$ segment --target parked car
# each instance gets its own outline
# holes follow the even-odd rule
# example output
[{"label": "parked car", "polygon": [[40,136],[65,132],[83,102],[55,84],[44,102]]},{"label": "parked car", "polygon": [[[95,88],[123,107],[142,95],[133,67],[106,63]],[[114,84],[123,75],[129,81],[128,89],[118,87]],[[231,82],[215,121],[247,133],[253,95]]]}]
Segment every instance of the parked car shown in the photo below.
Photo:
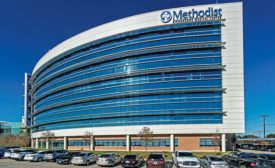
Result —
[{"label": "parked car", "polygon": [[71,164],[71,161],[73,157],[78,155],[80,152],[71,152],[65,155],[60,156],[56,161],[57,164]]},{"label": "parked car", "polygon": [[122,159],[121,164],[122,166],[126,168],[127,167],[131,167],[135,168],[141,166],[144,162],[144,158],[138,155],[132,154],[134,155],[127,155]]},{"label": "parked car", "polygon": [[275,168],[275,154],[260,154],[256,155],[258,156],[259,165],[268,167]]},{"label": "parked car", "polygon": [[200,162],[198,158],[191,153],[193,152],[185,151],[175,151],[172,155],[172,159],[174,164],[175,164],[176,167],[181,168],[200,168]]},{"label": "parked car", "polygon": [[10,149],[6,149],[4,154],[4,158],[10,158],[11,157],[11,153],[15,151],[13,150],[17,150],[20,148],[8,148]]},{"label": "parked car", "polygon": [[166,164],[166,162],[165,157],[163,153],[150,153],[150,154],[146,162],[146,168],[165,168]]},{"label": "parked car", "polygon": [[17,160],[20,161],[24,160],[24,158],[26,154],[30,154],[35,153],[35,151],[31,149],[16,149],[18,150],[14,150],[11,154],[11,159]]},{"label": "parked car", "polygon": [[200,163],[202,168],[229,168],[229,167],[226,161],[221,157],[213,155],[207,155],[200,158]]},{"label": "parked car", "polygon": [[38,152],[27,154],[25,155],[24,160],[26,161],[41,162],[43,161],[44,154],[50,153],[52,152],[46,151],[38,151]]},{"label": "parked car", "polygon": [[97,159],[96,164],[102,166],[113,166],[121,162],[122,159],[121,159],[120,155],[112,153],[107,153],[105,154],[101,154]]},{"label": "parked car", "polygon": [[7,149],[8,148],[2,147],[0,149],[0,158],[3,158],[4,156],[4,154]]},{"label": "parked car", "polygon": [[271,149],[267,147],[260,147],[260,149],[258,150],[263,151],[271,151]]},{"label": "parked car", "polygon": [[48,151],[48,152],[44,154],[43,159],[45,161],[56,161],[56,158],[57,160],[60,156],[68,154],[69,152],[65,150],[54,150],[52,151]]},{"label": "parked car", "polygon": [[243,168],[253,168],[260,167],[258,162],[257,155],[252,153],[238,152],[232,152],[227,155],[224,156],[224,158],[228,163],[230,167]]},{"label": "parked car", "polygon": [[83,152],[79,153],[72,157],[71,163],[75,165],[87,165],[87,166],[91,164],[92,163],[96,162],[97,158],[97,155],[93,153],[86,152]]}]

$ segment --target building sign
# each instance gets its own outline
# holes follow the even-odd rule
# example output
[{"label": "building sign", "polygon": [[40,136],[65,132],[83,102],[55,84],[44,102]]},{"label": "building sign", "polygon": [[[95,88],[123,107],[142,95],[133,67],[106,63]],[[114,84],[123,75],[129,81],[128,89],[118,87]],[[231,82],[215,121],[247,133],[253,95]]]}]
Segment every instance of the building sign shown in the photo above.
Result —
[{"label": "building sign", "polygon": [[221,11],[222,13],[222,9],[220,8],[214,9],[216,8],[210,7],[206,10],[197,10],[193,9],[188,11],[181,10],[171,11],[163,11],[160,16],[161,21],[164,23],[168,23],[172,21],[174,23],[196,22],[199,21],[216,20],[220,20],[222,16]]}]

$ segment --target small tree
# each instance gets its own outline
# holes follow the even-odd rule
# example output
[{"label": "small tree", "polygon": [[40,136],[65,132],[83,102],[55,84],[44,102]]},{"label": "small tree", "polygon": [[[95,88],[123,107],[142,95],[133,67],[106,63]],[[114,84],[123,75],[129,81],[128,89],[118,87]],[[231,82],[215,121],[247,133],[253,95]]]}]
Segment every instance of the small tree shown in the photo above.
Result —
[{"label": "small tree", "polygon": [[152,141],[153,137],[153,131],[150,131],[152,130],[148,127],[144,127],[140,130],[142,131],[139,131],[138,135],[142,142],[143,141],[145,145],[145,151],[147,151],[148,142]]},{"label": "small tree", "polygon": [[49,142],[51,144],[50,148],[54,147],[53,146],[53,139],[55,136],[55,134],[54,133],[50,131],[47,131],[42,133],[42,137],[46,138]]},{"label": "small tree", "polygon": [[268,133],[267,138],[275,138],[275,134],[269,134]]},{"label": "small tree", "polygon": [[24,147],[26,147],[30,145],[30,139],[31,141],[30,136],[30,129],[26,127],[27,128],[22,128],[18,136],[18,137],[22,143]]},{"label": "small tree", "polygon": [[86,131],[84,135],[84,141],[89,144],[89,149],[92,143],[94,146],[93,142],[94,144],[93,140],[94,136],[93,138],[93,132]]},{"label": "small tree", "polygon": [[220,129],[218,128],[216,128],[214,135],[214,140],[215,150],[215,154],[217,151],[217,147],[220,147]]},{"label": "small tree", "polygon": [[253,135],[245,135],[241,138],[259,138],[257,136]]}]

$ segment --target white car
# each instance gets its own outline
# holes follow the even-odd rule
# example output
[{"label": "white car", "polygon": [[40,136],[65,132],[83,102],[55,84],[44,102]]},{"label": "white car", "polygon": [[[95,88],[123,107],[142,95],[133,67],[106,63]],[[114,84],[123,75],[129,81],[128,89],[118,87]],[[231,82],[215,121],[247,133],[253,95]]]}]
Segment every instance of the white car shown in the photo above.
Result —
[{"label": "white car", "polygon": [[113,153],[104,153],[106,154],[101,154],[97,159],[96,164],[100,166],[110,166],[114,167],[117,164],[121,162],[122,158],[121,159],[120,155]]},{"label": "white car", "polygon": [[173,160],[174,163],[176,167],[181,168],[200,168],[200,163],[199,159],[190,152],[186,151],[177,151],[172,154]]},{"label": "white car", "polygon": [[4,158],[11,158],[12,151],[13,153],[14,151],[20,149],[18,148],[11,148],[13,149],[9,149],[5,151],[3,159]]}]

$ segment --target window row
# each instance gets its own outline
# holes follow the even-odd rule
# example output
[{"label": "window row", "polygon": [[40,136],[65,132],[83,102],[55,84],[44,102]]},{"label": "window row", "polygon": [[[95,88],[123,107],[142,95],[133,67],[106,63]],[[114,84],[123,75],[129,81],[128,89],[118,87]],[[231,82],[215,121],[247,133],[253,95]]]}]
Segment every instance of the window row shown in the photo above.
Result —
[{"label": "window row", "polygon": [[154,74],[142,75],[124,78],[118,78],[120,79],[101,81],[82,85],[71,88],[54,93],[54,95],[48,96],[45,97],[44,95],[40,96],[38,96],[39,92],[36,92],[33,97],[35,102],[40,99],[44,96],[43,101],[52,98],[64,95],[65,94],[75,93],[79,93],[95,89],[107,88],[112,86],[127,85],[131,85],[147,83],[163,82],[174,81],[198,80],[217,79],[221,79],[221,70],[205,70],[203,71],[194,71],[180,72],[176,72],[170,73],[172,72]]},{"label": "window row", "polygon": [[[113,66],[111,65],[105,68],[99,68],[95,69],[93,66],[89,71],[83,72],[85,73],[72,74],[68,76],[66,74],[66,78],[62,79],[57,78],[56,81],[52,81],[40,87],[39,88],[39,89],[35,91],[35,96],[39,96],[44,93],[48,91],[67,84],[87,79],[93,79],[95,82],[97,78],[101,78],[100,79],[104,77],[108,79],[108,75],[110,76],[109,78],[111,79],[115,77],[116,74],[119,77],[123,74],[128,76],[135,73],[144,71],[149,70],[154,70],[166,68],[181,67],[181,68],[185,67],[187,68],[192,66],[211,65],[221,65],[221,57],[219,56],[217,57],[209,57],[189,59],[182,59],[178,60],[176,59],[168,60],[164,60],[151,62],[136,64],[122,64],[119,66]],[[35,85],[36,88],[39,85]]]},{"label": "window row", "polygon": [[[46,73],[53,68],[64,62],[67,62],[71,60],[81,56],[83,54],[100,47],[112,44],[116,44],[120,42],[127,41],[135,39],[139,40],[139,38],[144,38],[152,36],[156,36],[166,34],[170,35],[171,34],[177,34],[181,32],[190,33],[194,32],[209,31],[213,30],[220,31],[221,26],[221,22],[204,22],[206,23],[202,26],[197,24],[191,23],[193,24],[184,24],[168,25],[151,28],[142,29],[130,32],[123,33],[118,35],[111,36],[103,39],[92,42],[89,44],[90,46],[83,49],[83,45],[81,50],[79,50],[75,49],[75,52],[70,51],[71,54],[69,54],[60,58],[54,62],[44,68],[44,70],[38,72],[38,76],[36,73],[35,75],[37,76],[34,81],[34,82],[41,76]],[[195,27],[190,27],[190,26],[194,26]],[[205,26],[209,25],[209,27]]]},{"label": "window row", "polygon": [[156,40],[154,41],[170,38],[176,38],[192,36],[192,35],[199,36],[213,35],[217,35],[221,34],[220,29],[213,29],[211,30],[203,31],[189,32],[188,34],[184,33],[175,33],[166,35],[162,35],[154,36],[149,38],[145,38],[141,40],[136,40],[127,42],[119,43],[119,42],[110,46],[107,46],[87,51],[84,51],[77,56],[76,58],[63,61],[58,64],[54,64],[56,65],[50,69],[47,69],[47,72],[44,71],[43,76],[41,73],[38,78],[36,78],[34,82],[36,83],[40,82],[39,80],[46,78],[51,74],[55,73],[72,65],[73,65],[89,60],[100,57],[103,54],[95,54],[108,49],[109,49],[132,45],[136,43],[143,43],[147,41],[151,41]]},{"label": "window row", "polygon": [[[128,97],[116,99],[110,99],[97,101],[87,102],[82,103],[63,106],[45,111],[34,115],[37,118],[45,116],[54,115],[71,112],[77,112],[89,110],[93,110],[93,111],[106,108],[127,107],[131,106],[144,106],[146,107],[151,104],[164,104],[176,102],[185,102],[208,101],[217,101],[221,100],[222,96],[222,92],[205,92],[203,93],[194,93],[176,94],[150,95],[146,96],[132,97]],[[136,111],[140,108],[137,107]],[[149,107],[147,110],[150,109]]]},{"label": "window row", "polygon": [[149,116],[127,117],[114,118],[94,119],[89,120],[85,119],[83,120],[71,121],[54,123],[50,123],[42,125],[37,125],[37,124],[33,126],[34,131],[52,130],[63,129],[75,128],[96,127],[121,126],[144,125],[155,125],[178,124],[221,124],[222,122],[223,114],[201,114],[199,115],[173,115],[153,116]]},{"label": "window row", "polygon": [[166,82],[151,84],[147,84],[134,86],[130,86],[114,87],[107,89],[101,89],[88,91],[86,92],[63,96],[64,97],[54,99],[50,101],[43,103],[35,104],[33,107],[35,112],[51,106],[55,106],[60,104],[69,103],[69,104],[81,102],[85,99],[85,101],[89,100],[89,99],[93,101],[105,99],[122,97],[134,95],[150,94],[154,94],[158,93],[162,94],[174,92],[189,92],[196,91],[194,92],[202,91],[200,92],[210,91],[214,89],[222,89],[222,84],[220,79],[216,80],[201,80],[195,81],[173,82]]}]

